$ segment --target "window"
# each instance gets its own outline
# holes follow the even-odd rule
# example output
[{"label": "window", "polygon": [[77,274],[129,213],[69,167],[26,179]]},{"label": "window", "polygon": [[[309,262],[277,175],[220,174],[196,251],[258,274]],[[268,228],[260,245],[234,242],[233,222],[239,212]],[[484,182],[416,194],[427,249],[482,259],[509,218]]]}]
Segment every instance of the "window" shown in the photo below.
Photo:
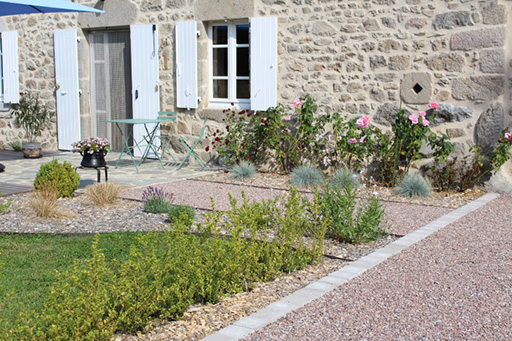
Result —
[{"label": "window", "polygon": [[209,27],[210,47],[210,107],[221,107],[225,108],[227,103],[235,103],[242,108],[249,108],[250,102],[250,64],[249,35],[249,23],[233,22],[235,23],[228,23],[214,24]]}]

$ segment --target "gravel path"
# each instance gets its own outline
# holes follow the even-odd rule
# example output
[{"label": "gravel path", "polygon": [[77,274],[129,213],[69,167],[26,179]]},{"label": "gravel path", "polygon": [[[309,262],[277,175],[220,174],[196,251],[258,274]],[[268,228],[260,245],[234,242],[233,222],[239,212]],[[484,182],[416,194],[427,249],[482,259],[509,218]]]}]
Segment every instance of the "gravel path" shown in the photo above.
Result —
[{"label": "gravel path", "polygon": [[247,340],[345,340],[460,339],[499,340],[512,339],[512,231],[510,223],[512,219],[512,196],[501,196],[491,202],[359,276],[318,299],[249,336]]}]

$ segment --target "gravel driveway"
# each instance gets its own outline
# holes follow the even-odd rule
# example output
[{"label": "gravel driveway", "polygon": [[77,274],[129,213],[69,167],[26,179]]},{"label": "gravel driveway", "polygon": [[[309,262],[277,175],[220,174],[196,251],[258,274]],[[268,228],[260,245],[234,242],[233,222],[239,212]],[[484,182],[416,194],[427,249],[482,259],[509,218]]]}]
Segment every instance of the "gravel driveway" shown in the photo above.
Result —
[{"label": "gravel driveway", "polygon": [[314,301],[271,324],[259,331],[248,336],[245,340],[353,340],[454,339],[503,340],[512,338],[512,196],[502,196],[444,228],[361,275]]}]

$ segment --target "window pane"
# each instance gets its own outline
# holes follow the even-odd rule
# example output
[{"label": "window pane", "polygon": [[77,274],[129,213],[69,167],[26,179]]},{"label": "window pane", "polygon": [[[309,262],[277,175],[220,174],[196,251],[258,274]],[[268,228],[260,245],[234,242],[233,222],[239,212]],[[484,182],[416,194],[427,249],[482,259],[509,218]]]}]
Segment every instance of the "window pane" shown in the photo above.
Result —
[{"label": "window pane", "polygon": [[250,81],[248,80],[237,80],[237,99],[249,99],[250,97]]},{"label": "window pane", "polygon": [[228,76],[228,49],[226,48],[214,48],[213,51],[213,75],[216,76]]},{"label": "window pane", "polygon": [[249,62],[249,48],[237,48],[237,76],[249,76],[250,65]]},{"label": "window pane", "polygon": [[213,97],[216,98],[223,98],[227,99],[228,97],[228,81],[226,80],[213,80]]},{"label": "window pane", "polygon": [[227,44],[228,42],[228,26],[213,26],[213,44],[216,45]]},{"label": "window pane", "polygon": [[249,25],[247,24],[241,24],[243,25],[238,25],[236,26],[236,30],[237,44],[249,44]]}]

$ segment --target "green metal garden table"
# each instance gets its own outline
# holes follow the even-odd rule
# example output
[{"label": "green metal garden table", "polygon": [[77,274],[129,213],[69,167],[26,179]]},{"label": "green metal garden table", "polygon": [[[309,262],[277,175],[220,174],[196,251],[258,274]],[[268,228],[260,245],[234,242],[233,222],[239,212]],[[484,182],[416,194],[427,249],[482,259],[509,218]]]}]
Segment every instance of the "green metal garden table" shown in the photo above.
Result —
[{"label": "green metal garden table", "polygon": [[[138,173],[138,166],[133,154],[135,149],[143,150],[139,166],[148,158],[149,153],[153,152],[158,160],[161,166],[164,167],[162,160],[162,153],[159,153],[159,146],[155,144],[155,137],[157,134],[160,124],[163,120],[157,118],[153,119],[139,118],[131,118],[133,119],[128,119],[106,120],[105,122],[114,123],[119,131],[123,141],[123,147],[119,157],[116,163],[116,169],[120,161],[124,155],[129,155]],[[129,142],[133,134],[133,129],[128,136],[121,130],[121,125],[144,125],[145,133],[146,133],[141,140],[137,141],[133,138],[133,146]],[[149,126],[154,124],[154,127]]]}]

